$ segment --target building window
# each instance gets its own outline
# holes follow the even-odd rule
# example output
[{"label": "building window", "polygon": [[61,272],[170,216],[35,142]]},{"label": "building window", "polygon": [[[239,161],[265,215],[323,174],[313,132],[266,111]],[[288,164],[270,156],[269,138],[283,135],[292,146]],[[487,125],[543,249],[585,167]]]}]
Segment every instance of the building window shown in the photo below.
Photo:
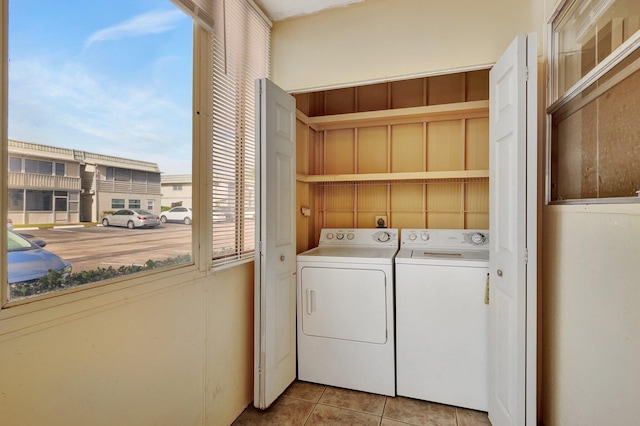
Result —
[{"label": "building window", "polygon": [[63,163],[55,163],[55,175],[58,176],[65,176],[65,164]]},{"label": "building window", "polygon": [[154,200],[147,200],[147,210],[150,212],[154,212],[155,203]]},{"label": "building window", "polygon": [[213,122],[213,151],[212,155],[213,171],[213,265],[217,266],[253,258],[255,245],[255,210],[254,201],[255,161],[255,79],[268,77],[268,70],[270,42],[270,25],[244,0],[228,0],[214,3],[214,21],[221,24],[215,26],[213,37],[213,113],[216,118]]},{"label": "building window", "polygon": [[29,159],[25,159],[25,172],[34,174],[47,175],[51,176],[53,173],[53,163],[49,161],[44,161]]},{"label": "building window", "polygon": [[128,208],[131,209],[140,209],[141,207],[141,200],[139,199],[129,199],[128,202]]},{"label": "building window", "polygon": [[8,211],[23,212],[24,210],[24,189],[8,189]]},{"label": "building window", "polygon": [[53,191],[33,190],[26,190],[26,211],[29,212],[48,211],[52,211],[53,203]]},{"label": "building window", "polygon": [[548,199],[552,203],[638,202],[640,187],[640,145],[637,138],[640,133],[640,3],[617,0],[600,0],[592,1],[576,0],[565,2],[551,23],[552,37],[550,57],[552,62],[549,73],[551,93],[548,111],[550,115],[551,137],[549,154],[550,178]]},{"label": "building window", "polygon": [[10,157],[9,160],[9,172],[13,172],[18,173],[22,172],[22,158],[16,157]]},{"label": "building window", "polygon": [[182,185],[178,184],[174,184],[173,187],[173,191],[182,191]]},{"label": "building window", "polygon": [[123,199],[112,199],[111,202],[111,208],[114,209],[124,209],[125,207],[125,200]]}]

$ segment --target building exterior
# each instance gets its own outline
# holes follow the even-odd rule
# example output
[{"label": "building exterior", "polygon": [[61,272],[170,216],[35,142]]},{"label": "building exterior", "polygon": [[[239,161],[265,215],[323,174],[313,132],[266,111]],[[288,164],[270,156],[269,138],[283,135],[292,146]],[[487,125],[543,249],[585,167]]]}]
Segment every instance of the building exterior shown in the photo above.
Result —
[{"label": "building exterior", "polygon": [[143,161],[122,158],[84,151],[13,140],[8,141],[9,160],[8,169],[8,214],[15,224],[73,223],[82,222],[96,222],[106,212],[124,208],[143,208],[159,215],[162,195],[160,188],[160,172],[157,164]]},{"label": "building exterior", "polygon": [[176,206],[192,207],[192,176],[189,174],[182,174],[180,175],[162,175],[161,178],[162,206],[170,208]]}]

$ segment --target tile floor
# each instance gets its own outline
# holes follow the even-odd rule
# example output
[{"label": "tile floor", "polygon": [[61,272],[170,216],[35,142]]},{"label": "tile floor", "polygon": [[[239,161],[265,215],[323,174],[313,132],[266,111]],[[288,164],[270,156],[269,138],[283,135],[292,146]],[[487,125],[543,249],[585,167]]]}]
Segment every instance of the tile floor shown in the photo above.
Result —
[{"label": "tile floor", "polygon": [[460,426],[491,425],[486,413],[402,397],[389,397],[299,381],[295,381],[269,409],[261,412],[250,404],[232,425],[322,426],[361,425],[396,426],[417,425]]}]

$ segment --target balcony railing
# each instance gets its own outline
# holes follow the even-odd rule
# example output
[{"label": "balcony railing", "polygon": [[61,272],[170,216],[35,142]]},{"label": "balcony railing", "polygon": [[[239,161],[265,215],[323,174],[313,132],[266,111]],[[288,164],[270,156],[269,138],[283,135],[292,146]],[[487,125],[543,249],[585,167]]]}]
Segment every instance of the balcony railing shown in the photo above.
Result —
[{"label": "balcony railing", "polygon": [[97,192],[129,193],[144,194],[150,194],[161,195],[161,187],[160,183],[139,183],[124,181],[115,181],[97,180]]},{"label": "balcony railing", "polygon": [[8,186],[11,188],[30,188],[41,189],[64,190],[81,190],[81,177],[69,177],[26,173],[8,172]]}]

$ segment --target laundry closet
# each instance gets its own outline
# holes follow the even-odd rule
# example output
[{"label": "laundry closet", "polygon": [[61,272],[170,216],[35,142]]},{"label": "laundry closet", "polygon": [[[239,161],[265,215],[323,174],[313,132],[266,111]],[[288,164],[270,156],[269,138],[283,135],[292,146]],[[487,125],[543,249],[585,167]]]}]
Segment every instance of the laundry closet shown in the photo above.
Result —
[{"label": "laundry closet", "polygon": [[489,69],[476,70],[328,90],[295,94],[297,109],[297,195],[297,251],[302,252],[316,245],[322,228],[372,228],[377,226],[377,219],[383,219],[387,228],[414,228],[489,229]]}]

